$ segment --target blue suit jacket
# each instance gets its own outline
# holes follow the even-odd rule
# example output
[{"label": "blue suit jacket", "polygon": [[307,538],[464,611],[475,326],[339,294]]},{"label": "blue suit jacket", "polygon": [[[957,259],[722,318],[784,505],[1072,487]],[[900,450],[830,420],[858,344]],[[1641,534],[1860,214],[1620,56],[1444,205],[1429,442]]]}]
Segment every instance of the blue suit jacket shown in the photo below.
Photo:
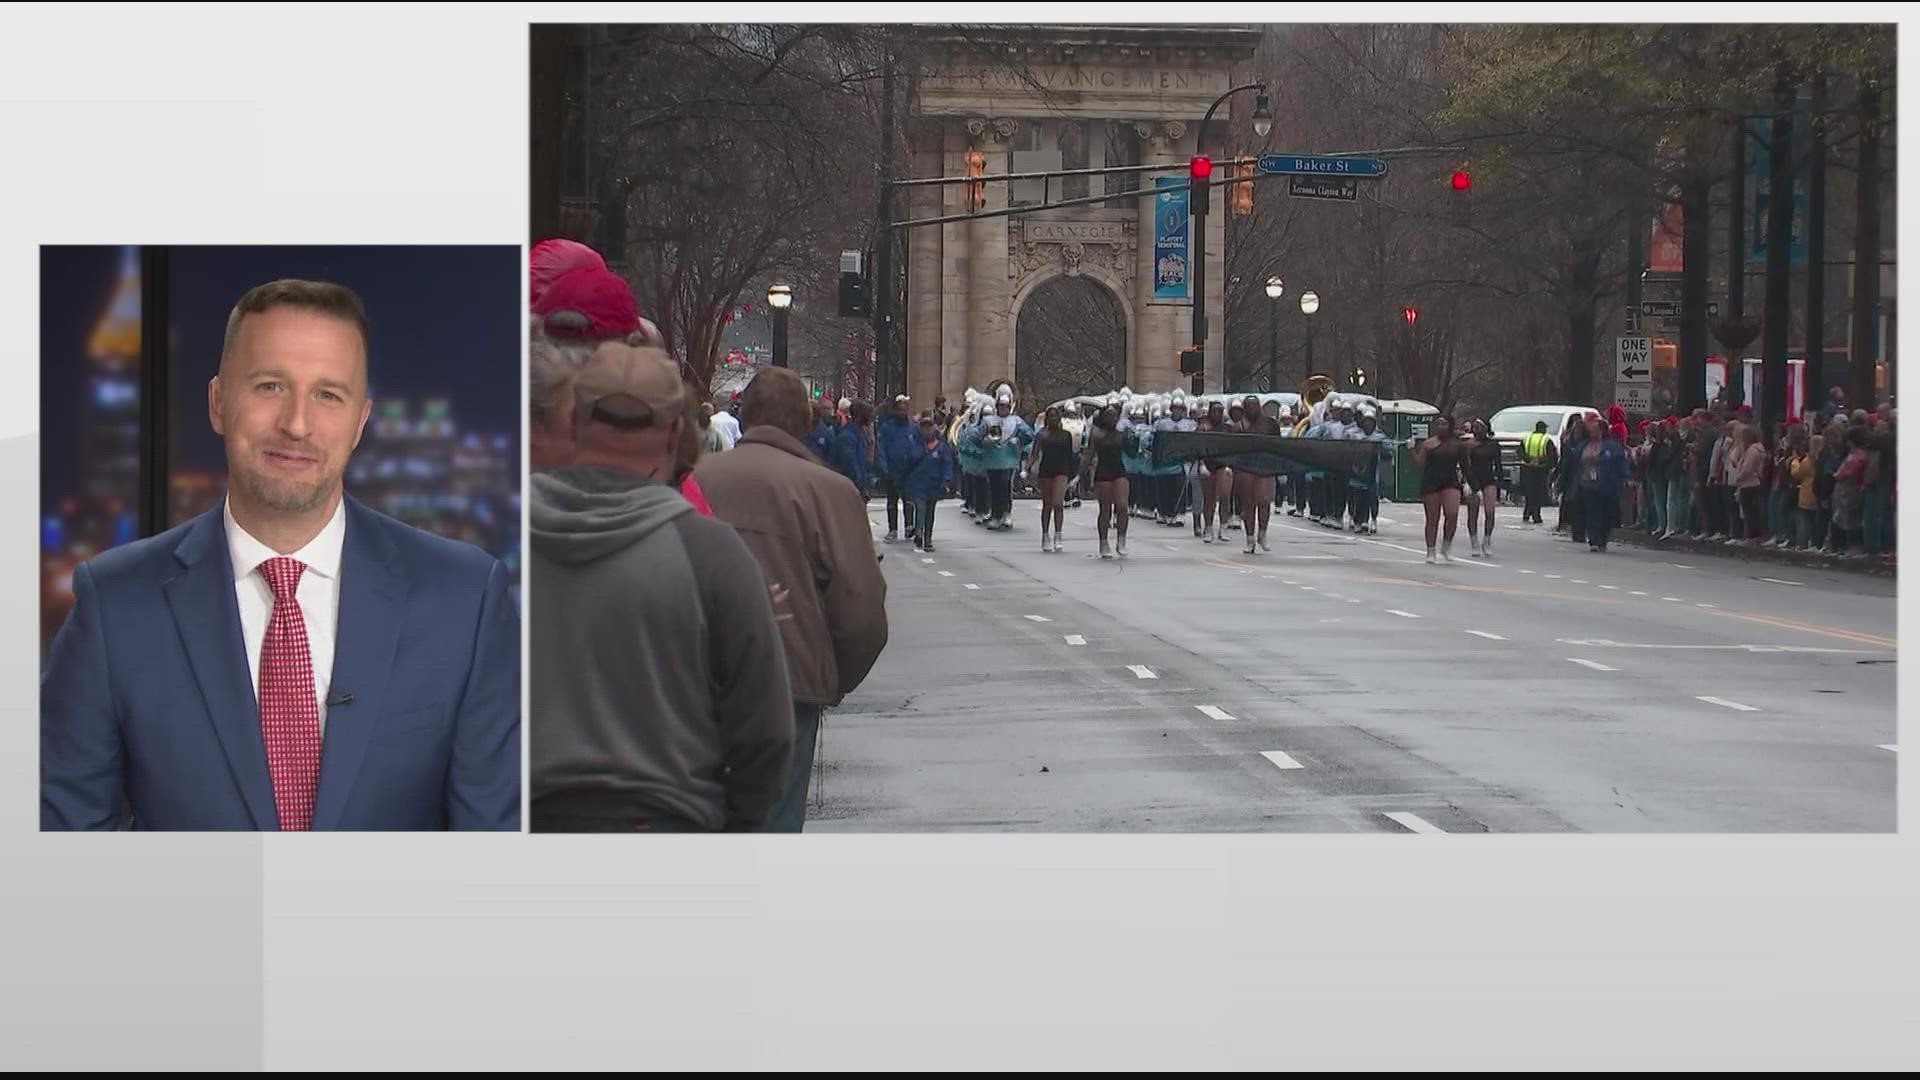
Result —
[{"label": "blue suit jacket", "polygon": [[[75,607],[53,643],[42,677],[42,830],[279,830],[277,812],[240,620],[221,507],[165,533],[103,553],[75,570]],[[326,721],[314,830],[511,830],[521,827],[520,621],[503,565],[482,550],[409,527],[347,499],[341,569],[337,641],[330,695]]]}]

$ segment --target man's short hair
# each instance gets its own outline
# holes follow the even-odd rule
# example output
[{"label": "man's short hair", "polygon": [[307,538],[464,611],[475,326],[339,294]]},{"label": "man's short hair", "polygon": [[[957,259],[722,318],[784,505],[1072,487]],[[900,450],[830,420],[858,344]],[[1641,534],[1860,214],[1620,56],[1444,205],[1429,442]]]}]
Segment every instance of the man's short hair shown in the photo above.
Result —
[{"label": "man's short hair", "polygon": [[799,375],[787,368],[769,368],[758,373],[749,384],[742,396],[741,422],[745,428],[772,426],[803,439],[811,432],[812,419],[807,386]]},{"label": "man's short hair", "polygon": [[363,357],[370,357],[370,330],[363,303],[353,290],[340,284],[294,279],[281,279],[255,287],[242,296],[230,313],[223,342],[221,357],[223,365],[230,355],[245,316],[285,308],[291,308],[328,316],[353,324],[362,339]]}]

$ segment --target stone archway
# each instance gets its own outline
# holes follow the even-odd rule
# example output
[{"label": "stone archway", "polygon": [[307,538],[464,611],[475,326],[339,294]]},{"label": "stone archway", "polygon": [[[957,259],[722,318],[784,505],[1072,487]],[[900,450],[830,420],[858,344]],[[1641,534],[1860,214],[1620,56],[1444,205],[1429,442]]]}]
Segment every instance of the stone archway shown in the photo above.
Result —
[{"label": "stone archway", "polygon": [[[1117,383],[1158,391],[1188,383],[1178,370],[1178,353],[1192,341],[1192,298],[1184,285],[1156,282],[1156,246],[1183,243],[1177,231],[1161,237],[1153,192],[1168,182],[1184,182],[1184,164],[1197,148],[1197,121],[1236,80],[1236,67],[1251,61],[1261,33],[1253,26],[1037,25],[999,29],[926,27],[913,32],[922,57],[911,96],[907,174],[912,178],[1019,175],[1024,179],[988,184],[977,207],[961,185],[924,185],[908,188],[895,208],[908,220],[949,220],[912,229],[907,236],[907,294],[904,309],[908,391],[920,403],[1010,377],[1026,405],[1053,391],[1015,371],[1025,360],[1017,329],[1030,297],[1062,277],[1094,281],[1122,311],[1124,334]],[[1208,388],[1221,385],[1220,361],[1231,349],[1225,335],[1224,287],[1208,293]],[[1225,281],[1225,188],[1215,188],[1208,226],[1208,280]],[[1223,152],[1219,129],[1210,129],[1208,152]],[[987,211],[966,221],[950,218]]]},{"label": "stone archway", "polygon": [[1131,318],[1124,294],[1100,277],[1083,273],[1056,275],[1034,279],[1014,300],[1011,366],[1022,412],[1037,410],[1054,401],[1083,394],[1104,394],[1127,382]]}]

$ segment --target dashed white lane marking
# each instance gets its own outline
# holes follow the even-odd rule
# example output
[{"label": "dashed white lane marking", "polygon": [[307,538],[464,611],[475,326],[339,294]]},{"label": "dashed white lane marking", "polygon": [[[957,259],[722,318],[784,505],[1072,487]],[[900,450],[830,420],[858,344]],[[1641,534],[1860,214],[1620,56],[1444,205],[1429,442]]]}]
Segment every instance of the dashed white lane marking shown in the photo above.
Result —
[{"label": "dashed white lane marking", "polygon": [[1683,570],[1692,569],[1693,567],[1689,565],[1679,564],[1670,564],[1669,565]]},{"label": "dashed white lane marking", "polygon": [[1649,595],[1646,591],[1632,591],[1629,595],[1644,597]]},{"label": "dashed white lane marking", "polygon": [[1468,630],[1467,633],[1490,640],[1499,641],[1504,641],[1508,639],[1500,635],[1488,632],[1477,630]]},{"label": "dashed white lane marking", "polygon": [[1444,834],[1444,830],[1440,829],[1414,814],[1402,812],[1389,812],[1384,816],[1414,833],[1433,834]]},{"label": "dashed white lane marking", "polygon": [[1086,639],[1081,635],[1064,635],[1065,643],[1070,646],[1086,646]]},{"label": "dashed white lane marking", "polygon": [[1149,668],[1142,665],[1128,665],[1130,671],[1135,674],[1138,679],[1156,679],[1159,677]]},{"label": "dashed white lane marking", "polygon": [[1363,602],[1360,599],[1352,598],[1348,598],[1346,602],[1353,604],[1359,604]]},{"label": "dashed white lane marking", "polygon": [[1029,614],[1024,616],[1027,620],[1039,623],[1045,623],[1053,621],[1043,616]]},{"label": "dashed white lane marking", "polygon": [[1740,711],[1760,711],[1755,707],[1712,696],[1697,696],[1697,700]]},{"label": "dashed white lane marking", "polygon": [[1896,753],[1898,752],[1897,745],[1891,744],[1882,744],[1877,746],[1877,748]]},{"label": "dashed white lane marking", "polygon": [[1573,579],[1571,584],[1583,585],[1591,583],[1583,579]]},{"label": "dashed white lane marking", "polygon": [[1592,661],[1579,658],[1567,658],[1569,661],[1597,671],[1606,672],[1616,672],[1618,669]]},{"label": "dashed white lane marking", "polygon": [[1519,572],[1526,575],[1531,575],[1537,572],[1532,570],[1526,569],[1521,569]]},{"label": "dashed white lane marking", "polygon": [[1304,591],[1318,591],[1316,587],[1310,586],[1299,586]]},{"label": "dashed white lane marking", "polygon": [[[1344,538],[1349,541],[1365,544],[1375,544],[1418,556],[1424,556],[1425,551],[1379,540],[1348,535]],[[1275,521],[1272,526],[1309,535],[1324,536],[1326,529],[1316,530]],[[1457,565],[1468,565],[1486,568],[1500,568],[1502,564],[1483,562],[1464,562]]]},{"label": "dashed white lane marking", "polygon": [[955,576],[954,572],[945,570],[937,571],[940,576],[951,578]]},{"label": "dashed white lane marking", "polygon": [[1549,574],[1544,576],[1550,580],[1557,580],[1561,579],[1562,575],[1553,574]]},{"label": "dashed white lane marking", "polygon": [[1180,550],[1177,546],[1170,544],[1163,544],[1163,546],[1166,550],[1176,552]]},{"label": "dashed white lane marking", "polygon": [[963,587],[968,590],[979,590],[980,588],[979,584],[969,583]]},{"label": "dashed white lane marking", "polygon": [[1598,587],[1604,590],[1617,590],[1619,586],[1603,584]]},{"label": "dashed white lane marking", "polygon": [[1682,598],[1670,596],[1662,597],[1663,601],[1672,602],[1683,602]]},{"label": "dashed white lane marking", "polygon": [[936,560],[929,558],[925,558],[923,557],[921,561],[925,564],[930,565],[934,564]]},{"label": "dashed white lane marking", "polygon": [[1284,581],[1283,579],[1283,584],[1287,586],[1296,586],[1299,584],[1294,581]]},{"label": "dashed white lane marking", "polygon": [[1797,587],[1802,587],[1805,583],[1767,577],[1763,577],[1758,580],[1765,582]]},{"label": "dashed white lane marking", "polygon": [[1213,705],[1197,705],[1197,709],[1210,718],[1216,720],[1231,720],[1235,719],[1232,715]]},{"label": "dashed white lane marking", "polygon": [[1416,619],[1421,618],[1421,616],[1413,613],[1397,609],[1387,609],[1387,613],[1395,615],[1403,618]]},{"label": "dashed white lane marking", "polygon": [[1305,767],[1285,752],[1280,751],[1264,751],[1261,755],[1282,770],[1300,769]]},{"label": "dashed white lane marking", "polygon": [[1697,603],[1696,607],[1707,609],[1716,609],[1718,606],[1710,603]]}]

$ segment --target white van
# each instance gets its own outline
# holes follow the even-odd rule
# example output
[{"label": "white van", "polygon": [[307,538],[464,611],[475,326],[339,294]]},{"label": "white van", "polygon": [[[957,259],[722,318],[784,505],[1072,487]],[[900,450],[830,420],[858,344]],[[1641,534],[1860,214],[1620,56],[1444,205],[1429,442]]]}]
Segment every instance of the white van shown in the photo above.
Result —
[{"label": "white van", "polygon": [[1524,404],[1509,406],[1493,414],[1487,421],[1496,442],[1500,445],[1503,468],[1513,481],[1512,490],[1517,492],[1518,469],[1524,438],[1535,431],[1535,423],[1543,421],[1547,424],[1547,435],[1558,452],[1559,440],[1570,416],[1604,415],[1598,407],[1549,404]]}]

